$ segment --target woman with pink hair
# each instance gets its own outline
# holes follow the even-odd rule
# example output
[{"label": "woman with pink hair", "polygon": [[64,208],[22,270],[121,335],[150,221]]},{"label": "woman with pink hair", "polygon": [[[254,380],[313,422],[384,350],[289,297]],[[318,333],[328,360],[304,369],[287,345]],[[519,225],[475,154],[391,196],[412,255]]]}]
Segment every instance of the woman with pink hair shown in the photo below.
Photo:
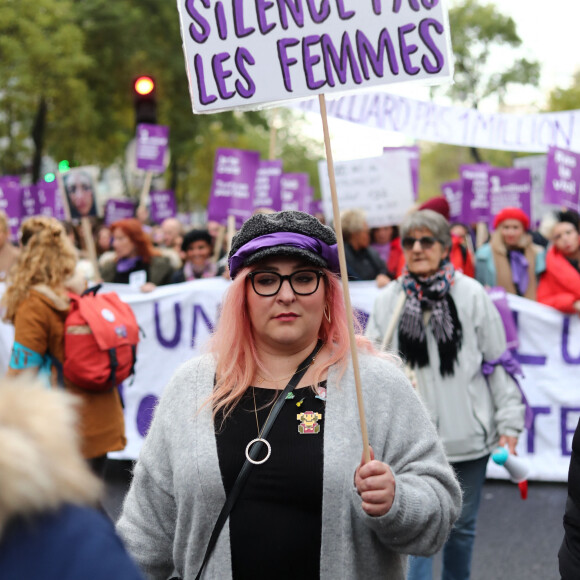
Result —
[{"label": "woman with pink hair", "polygon": [[405,577],[406,553],[432,554],[442,546],[460,510],[461,492],[429,419],[394,356],[378,354],[364,337],[357,338],[369,436],[372,443],[371,461],[364,463],[345,309],[339,281],[335,233],[315,218],[299,211],[253,215],[235,236],[228,259],[232,283],[225,298],[219,322],[207,354],[183,364],[165,390],[139,457],[118,528],[129,550],[150,579],[180,578],[291,579]]}]

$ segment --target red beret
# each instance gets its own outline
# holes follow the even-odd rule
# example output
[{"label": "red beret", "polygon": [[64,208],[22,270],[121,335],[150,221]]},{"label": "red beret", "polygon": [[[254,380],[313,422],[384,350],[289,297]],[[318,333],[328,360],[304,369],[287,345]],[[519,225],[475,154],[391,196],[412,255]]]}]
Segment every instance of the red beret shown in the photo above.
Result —
[{"label": "red beret", "polygon": [[493,225],[494,229],[498,227],[500,223],[506,220],[511,219],[516,220],[521,222],[526,232],[529,228],[530,222],[529,218],[521,209],[513,207],[506,207],[496,214]]},{"label": "red beret", "polygon": [[438,196],[430,199],[419,206],[419,210],[423,210],[428,209],[436,212],[443,216],[449,222],[450,212],[450,208],[449,204],[447,200],[444,196]]}]

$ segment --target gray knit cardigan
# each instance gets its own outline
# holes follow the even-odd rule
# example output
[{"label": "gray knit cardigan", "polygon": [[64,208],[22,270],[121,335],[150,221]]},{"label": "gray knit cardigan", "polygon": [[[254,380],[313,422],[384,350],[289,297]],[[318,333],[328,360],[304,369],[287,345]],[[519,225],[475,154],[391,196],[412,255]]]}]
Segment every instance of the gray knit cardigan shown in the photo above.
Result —
[{"label": "gray knit cardigan", "polygon": [[[361,461],[362,444],[352,368],[348,368],[338,384],[338,368],[329,369],[324,437],[324,466],[320,569],[320,579],[405,579],[406,554],[431,555],[442,547],[461,508],[461,492],[433,426],[414,391],[403,374],[392,362],[369,355],[361,355],[360,362],[369,438],[376,457],[390,465],[396,480],[395,500],[389,512],[381,517],[370,517],[363,510],[353,482],[355,470]],[[164,392],[139,457],[118,525],[118,530],[132,555],[149,579],[163,580],[175,576],[193,580],[200,566],[209,537],[225,498],[210,407],[199,408],[211,393],[215,369],[213,357],[206,355],[181,365]],[[226,580],[232,578],[229,529],[226,524],[203,575],[204,579]]]}]

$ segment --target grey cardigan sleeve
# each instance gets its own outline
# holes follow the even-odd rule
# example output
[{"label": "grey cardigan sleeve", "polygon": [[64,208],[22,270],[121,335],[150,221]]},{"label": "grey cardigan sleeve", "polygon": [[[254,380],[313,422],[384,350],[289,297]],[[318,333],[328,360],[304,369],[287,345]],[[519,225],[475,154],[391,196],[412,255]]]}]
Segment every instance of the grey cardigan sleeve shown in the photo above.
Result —
[{"label": "grey cardigan sleeve", "polygon": [[170,577],[173,570],[173,560],[172,555],[177,508],[174,495],[171,454],[166,436],[169,431],[168,424],[171,420],[170,408],[171,382],[166,389],[156,410],[150,430],[144,442],[134,471],[132,483],[124,502],[122,514],[117,525],[117,530],[131,555],[149,580],[165,580]]},{"label": "grey cardigan sleeve", "polygon": [[375,370],[374,377],[367,377],[365,381],[380,388],[379,399],[372,405],[385,410],[379,427],[373,428],[370,437],[376,458],[388,464],[394,475],[396,484],[394,502],[388,513],[380,517],[371,517],[362,510],[361,499],[354,488],[351,499],[354,511],[367,527],[373,530],[380,542],[397,552],[427,556],[435,553],[443,546],[454,523],[460,513],[462,503],[460,486],[446,457],[441,443],[433,425],[417,395],[402,372],[396,369],[388,374]]}]

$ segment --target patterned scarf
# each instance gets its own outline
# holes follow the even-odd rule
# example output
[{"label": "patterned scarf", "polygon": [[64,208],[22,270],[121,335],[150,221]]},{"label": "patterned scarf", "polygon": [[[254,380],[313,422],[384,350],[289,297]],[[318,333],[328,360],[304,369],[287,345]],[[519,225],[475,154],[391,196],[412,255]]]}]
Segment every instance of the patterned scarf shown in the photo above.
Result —
[{"label": "patterned scarf", "polygon": [[423,311],[431,310],[430,324],[437,345],[440,360],[439,369],[441,376],[452,376],[462,342],[462,327],[458,317],[457,310],[449,291],[454,282],[454,267],[449,261],[445,261],[434,275],[424,278],[412,275],[405,266],[402,278],[402,285],[407,297],[398,329],[398,339],[400,351],[411,367],[426,367],[429,363],[426,335],[426,331],[423,320]]}]

